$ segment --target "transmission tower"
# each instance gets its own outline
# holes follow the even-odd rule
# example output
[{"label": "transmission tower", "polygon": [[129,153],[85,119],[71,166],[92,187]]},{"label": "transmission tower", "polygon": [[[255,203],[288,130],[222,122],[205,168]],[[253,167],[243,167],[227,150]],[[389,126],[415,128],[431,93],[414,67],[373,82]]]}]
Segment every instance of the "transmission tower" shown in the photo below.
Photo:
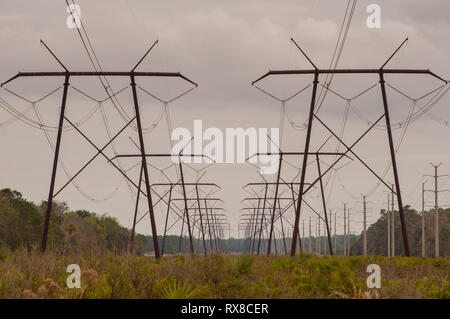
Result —
[{"label": "transmission tower", "polygon": [[[402,43],[379,69],[319,69],[312,61],[295,41],[291,39],[305,58],[306,58],[314,69],[288,70],[272,70],[263,75],[252,83],[254,85],[269,76],[284,75],[313,75],[313,85],[309,111],[302,166],[295,217],[293,233],[293,238],[297,238],[299,231],[299,225],[301,209],[304,195],[330,171],[344,156],[340,156],[334,163],[305,189],[305,180],[306,176],[308,155],[310,154],[310,143],[312,135],[312,126],[314,119],[318,122],[338,140],[346,149],[345,154],[350,153],[356,158],[390,190],[397,196],[397,201],[399,209],[401,223],[403,242],[406,256],[410,256],[410,249],[407,235],[405,218],[404,214],[396,156],[392,134],[389,107],[386,92],[385,75],[394,74],[419,74],[428,75],[447,83],[447,81],[438,76],[429,70],[417,69],[386,69],[385,67],[407,40],[403,41]],[[377,119],[353,144],[348,145],[335,133],[329,127],[326,123],[319,118],[315,109],[317,89],[319,82],[319,76],[322,74],[372,74],[378,76],[382,98],[384,114]],[[384,118],[385,119],[386,131],[389,144],[391,162],[395,183],[395,189],[392,188],[352,150],[357,143]],[[290,256],[296,255],[296,241],[292,241]]]},{"label": "transmission tower", "polygon": [[[149,211],[154,249],[156,258],[160,258],[160,254],[151,193],[151,185],[148,171],[144,141],[138,97],[136,89],[136,78],[143,77],[169,77],[180,78],[197,87],[197,84],[184,76],[180,73],[172,72],[136,72],[137,68],[150,52],[156,43],[151,46],[131,71],[69,71],[61,61],[48,47],[42,40],[41,42],[57,62],[65,70],[61,72],[20,72],[0,85],[3,86],[18,78],[27,77],[63,77],[64,79],[62,99],[60,109],[56,143],[46,210],[41,247],[42,251],[46,251],[49,226],[51,214],[53,199],[83,171],[97,156],[101,155],[127,179],[142,195],[146,197]],[[91,141],[87,135],[85,134],[67,118],[66,113],[67,96],[71,77],[100,77],[102,76],[115,77],[127,77],[130,79],[133,98],[134,110],[135,115],[105,146],[99,147]],[[55,194],[55,182],[58,166],[64,122],[68,123],[86,140],[97,150],[96,155],[92,158],[60,189]],[[134,120],[136,123],[139,141],[140,155],[142,162],[142,170],[145,183],[145,193],[103,152]]]}]

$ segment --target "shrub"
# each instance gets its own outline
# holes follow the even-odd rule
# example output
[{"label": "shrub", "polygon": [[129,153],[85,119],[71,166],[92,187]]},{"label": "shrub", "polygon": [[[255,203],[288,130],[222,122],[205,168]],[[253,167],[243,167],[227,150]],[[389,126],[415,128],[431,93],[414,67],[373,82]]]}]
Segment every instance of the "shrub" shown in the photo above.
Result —
[{"label": "shrub", "polygon": [[[437,260],[429,258],[410,260],[405,257],[388,258],[379,256],[359,257],[319,257],[312,255],[304,255],[294,258],[275,256],[270,257],[249,255],[217,255],[189,257],[165,257],[156,263],[154,258],[129,255],[80,253],[68,255],[56,254],[50,251],[44,254],[36,252],[27,253],[26,249],[11,251],[0,265],[0,299],[5,298],[175,298],[179,299],[192,298],[450,298],[450,261],[444,258]],[[372,263],[380,264],[381,270],[381,289],[369,290],[366,285],[366,266]],[[67,279],[66,266],[74,263],[79,264],[81,268],[81,289],[69,289],[65,284]]]},{"label": "shrub", "polygon": [[242,275],[248,275],[251,273],[252,267],[254,261],[254,257],[249,255],[245,255],[241,257],[236,261],[235,267],[238,273]]},{"label": "shrub", "polygon": [[163,299],[191,299],[194,294],[194,289],[186,282],[181,283],[177,281],[177,280],[173,278],[168,279],[163,281],[164,285],[159,296]]},{"label": "shrub", "polygon": [[4,261],[6,258],[7,257],[6,252],[3,248],[3,244],[1,240],[0,243],[0,262]]}]

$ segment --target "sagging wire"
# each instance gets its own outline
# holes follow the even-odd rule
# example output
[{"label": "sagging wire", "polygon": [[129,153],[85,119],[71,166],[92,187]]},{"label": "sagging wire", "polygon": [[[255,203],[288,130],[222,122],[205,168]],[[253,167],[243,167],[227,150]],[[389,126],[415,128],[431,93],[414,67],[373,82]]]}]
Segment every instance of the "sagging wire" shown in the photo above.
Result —
[{"label": "sagging wire", "polygon": [[[306,90],[313,84],[309,82],[309,84],[298,91],[292,95],[286,98],[281,98],[274,95],[263,89],[259,86],[255,84],[253,86],[263,93],[275,99],[281,103],[280,118],[280,123],[281,136],[280,147],[281,143],[284,129],[284,117],[286,117],[289,123],[294,129],[298,131],[302,131],[307,128],[307,124],[298,125],[295,121],[292,116],[289,112],[286,107],[286,103]],[[283,130],[281,130],[282,126]]]},{"label": "sagging wire", "polygon": [[[82,189],[73,179],[71,182],[72,184],[82,196],[89,200],[93,202],[103,202],[108,200],[113,197],[116,192],[120,189],[123,180],[121,179],[119,183],[113,190],[110,194],[103,198],[95,198],[91,196],[84,191]],[[33,103],[33,109],[38,120],[41,126],[46,139],[53,152],[55,152],[55,147],[53,142],[44,124],[43,119],[38,109],[37,109]],[[61,166],[65,174],[68,179],[72,179],[72,175],[62,160],[60,160]]]}]

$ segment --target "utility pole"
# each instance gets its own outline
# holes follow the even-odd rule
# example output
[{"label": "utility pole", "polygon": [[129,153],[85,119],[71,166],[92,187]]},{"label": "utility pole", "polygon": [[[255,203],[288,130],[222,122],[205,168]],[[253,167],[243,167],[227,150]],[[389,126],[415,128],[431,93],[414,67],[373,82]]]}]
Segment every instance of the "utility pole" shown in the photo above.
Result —
[{"label": "utility pole", "polygon": [[442,164],[436,165],[431,164],[434,168],[435,172],[434,176],[435,182],[435,191],[434,189],[435,197],[435,257],[439,257],[439,217],[438,196],[438,174],[437,176],[438,167]]},{"label": "utility pole", "polygon": [[434,167],[435,173],[434,177],[435,179],[435,192],[434,190],[435,196],[435,257],[439,257],[439,217],[438,196],[438,174],[437,176],[438,167],[442,164],[436,165],[430,164]]},{"label": "utility pole", "polygon": [[309,216],[309,231],[308,246],[308,250],[310,254],[311,252],[311,216]]},{"label": "utility pole", "polygon": [[314,241],[315,245],[314,250],[315,250],[315,254],[318,255],[318,250],[317,235],[317,231],[318,227],[317,225],[317,221],[316,219],[315,226],[315,234]]},{"label": "utility pole", "polygon": [[[435,214],[435,227],[434,225],[435,231],[434,230],[435,236],[435,257],[439,257],[439,212],[438,193],[440,192],[438,189],[438,181],[439,177],[449,176],[447,175],[438,175],[438,167],[442,165],[442,163],[437,164],[439,165],[435,165],[432,163],[429,164],[432,165],[434,169],[434,176],[430,176],[434,178],[435,184],[434,192],[435,202],[434,208]],[[427,175],[425,176],[429,176],[431,175]]]},{"label": "utility pole", "polygon": [[316,255],[318,254],[318,250],[317,237],[317,221],[316,219],[315,228],[315,234],[314,241],[315,245],[314,250]]},{"label": "utility pole", "polygon": [[[331,227],[333,227],[332,220],[332,213],[330,208],[329,211],[329,216],[330,232],[330,237],[332,233],[333,228]],[[330,238],[331,241],[331,236]]]},{"label": "utility pole", "polygon": [[302,222],[303,233],[302,231],[303,236],[302,243],[302,250],[304,253],[305,249],[305,228],[304,219]]},{"label": "utility pole", "polygon": [[363,238],[363,255],[366,256],[367,256],[367,239],[366,222],[366,197],[364,194],[363,199],[363,225],[364,229]]},{"label": "utility pole", "polygon": [[421,231],[422,239],[422,248],[421,246],[422,257],[425,257],[426,254],[425,249],[425,182],[423,182],[422,185],[422,233]]},{"label": "utility pole", "polygon": [[388,236],[387,240],[388,257],[391,257],[391,252],[390,235],[390,196],[388,193],[387,204],[387,211],[386,209],[387,217],[387,236]]},{"label": "utility pole", "polygon": [[344,246],[343,244],[344,248],[343,247],[344,251],[343,253],[345,257],[347,254],[347,244],[346,240],[347,242],[346,231],[346,205],[344,202],[344,240],[343,238],[344,242]]},{"label": "utility pole", "polygon": [[347,228],[348,226],[347,237],[348,235],[347,244],[348,245],[347,252],[348,256],[350,256],[350,209],[348,209],[347,212]]},{"label": "utility pole", "polygon": [[[329,209],[329,213],[330,229],[330,246],[331,244],[331,239],[333,228],[334,227],[336,226],[332,223],[332,211],[333,210]],[[330,255],[334,255],[336,253],[334,249],[333,253],[330,248]]]},{"label": "utility pole", "polygon": [[335,216],[334,229],[334,250],[336,253],[337,241],[337,235],[336,231],[337,227],[337,213],[335,213],[334,218]]},{"label": "utility pole", "polygon": [[321,222],[320,224],[320,219],[318,216],[318,224],[317,222],[318,228],[318,237],[317,235],[318,243],[318,255],[321,255],[321,239],[320,226]]},{"label": "utility pole", "polygon": [[312,247],[311,236],[311,216],[309,216],[309,252],[311,255],[312,251]]},{"label": "utility pole", "polygon": [[323,240],[324,238],[324,255],[328,254],[327,253],[327,244],[326,242],[327,238],[326,225],[324,225],[323,232],[324,236]]},{"label": "utility pole", "polygon": [[394,203],[394,195],[393,188],[394,190],[394,185],[392,185],[391,202],[391,218],[392,216],[391,225],[392,232],[391,235],[391,253],[392,257],[395,257],[395,222]]}]

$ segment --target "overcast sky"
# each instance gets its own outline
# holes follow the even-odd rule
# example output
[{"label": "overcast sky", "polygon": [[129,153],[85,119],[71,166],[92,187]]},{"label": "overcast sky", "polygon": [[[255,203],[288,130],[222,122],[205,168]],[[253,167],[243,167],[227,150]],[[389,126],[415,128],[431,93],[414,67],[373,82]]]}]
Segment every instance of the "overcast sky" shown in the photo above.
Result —
[{"label": "overcast sky", "polygon": [[[103,70],[129,71],[156,39],[160,42],[138,69],[142,71],[178,71],[200,85],[197,89],[169,105],[173,127],[192,128],[194,119],[202,119],[204,128],[270,128],[280,126],[280,103],[251,86],[251,82],[270,69],[311,69],[310,65],[290,41],[293,36],[318,67],[329,68],[348,0],[263,1],[259,0],[238,1],[196,0],[184,1],[80,0],[81,17]],[[447,80],[450,76],[449,54],[450,50],[450,1],[444,0],[359,1],[357,4],[338,68],[379,68],[406,37],[410,39],[387,67],[430,69]],[[20,71],[61,71],[60,67],[38,41],[42,38],[70,70],[91,71],[92,67],[76,30],[66,27],[67,14],[65,1],[32,1],[19,0],[0,2],[0,81],[4,81]],[[426,114],[409,125],[397,156],[404,203],[420,209],[421,182],[426,180],[422,175],[433,173],[430,162],[443,163],[439,172],[444,175],[450,172],[450,128],[442,123],[450,119],[448,94]],[[0,187],[18,189],[29,199],[37,202],[47,198],[53,154],[43,131],[17,121],[0,129]],[[91,197],[99,199],[107,197],[117,188],[112,199],[100,202],[89,200],[71,185],[55,199],[67,202],[71,209],[86,209],[116,217],[124,226],[131,227],[135,199],[120,174],[99,156],[89,168],[76,179],[79,187]],[[342,232],[342,210],[344,201],[351,209],[351,231],[358,233],[362,230],[362,194],[368,194],[369,223],[379,218],[379,209],[386,206],[386,188],[376,187],[377,179],[354,158],[353,162],[341,169],[336,177],[327,183],[327,206],[338,214],[338,232]],[[242,188],[247,182],[261,182],[255,168],[247,164],[216,164],[209,168],[201,181],[218,183],[223,189],[213,196],[221,197],[235,237],[243,198],[249,196]],[[81,128],[101,147],[108,140],[98,103],[78,93],[75,88],[101,101],[107,96],[97,79],[72,79],[67,108],[68,118],[80,122],[92,109],[97,111]],[[380,88],[376,87],[351,103],[343,139],[350,145],[382,112]],[[157,127],[144,135],[148,153],[170,152],[167,120],[159,117],[162,105],[139,89],[144,128],[158,122]],[[61,158],[70,173],[76,172],[96,152],[74,129],[63,132]],[[380,126],[354,150],[378,173],[382,174],[389,157],[386,132]],[[426,76],[396,76],[385,77],[389,85],[416,99],[443,84]],[[34,102],[62,84],[63,78],[51,79],[18,79],[6,87]],[[260,85],[273,94],[285,98],[311,83],[311,75],[267,78]],[[377,83],[377,76],[335,76],[330,88],[349,99]],[[140,87],[168,100],[191,87],[178,79],[138,79]],[[329,92],[318,115],[338,133],[345,111],[346,101]],[[47,125],[56,127],[62,91],[59,90],[35,105]],[[286,104],[291,119],[300,125],[306,120],[311,93],[310,87]],[[393,124],[405,120],[413,103],[389,87],[388,92]],[[286,118],[282,145],[283,151],[303,151],[305,131],[294,129]],[[129,79],[110,79],[114,91],[126,88],[117,98],[130,116],[133,110]],[[381,29],[371,29],[366,26],[366,8],[372,2],[381,6]],[[30,104],[2,89],[0,97],[20,111],[27,110],[29,118],[37,120]],[[124,123],[111,103],[105,101],[102,108],[114,135]],[[138,141],[136,132],[128,130],[116,142],[118,153],[137,153],[131,139]],[[150,178],[153,183],[164,182],[164,176],[155,168],[167,168],[171,160],[151,159]],[[316,122],[313,126],[312,149],[316,150],[330,135]],[[281,175],[284,180],[291,181],[297,173],[290,165],[301,166],[301,157],[289,157]],[[316,210],[323,212],[317,190],[306,197]],[[156,211],[158,231],[162,232],[165,207],[158,204]],[[317,177],[317,167],[311,163],[308,167],[307,182]],[[59,166],[57,190],[68,180]],[[138,225],[138,232],[149,233],[148,218]],[[198,174],[186,166],[186,179],[193,182]],[[132,168],[139,159],[121,161],[123,168]],[[128,173],[137,183],[139,167],[129,169]],[[12,117],[0,108],[0,124]],[[450,196],[445,192],[440,199],[442,205],[448,205]],[[399,142],[403,129],[394,129],[394,140]],[[426,98],[416,102],[416,111],[430,100]],[[332,152],[337,142],[331,139],[325,148]],[[302,220],[316,215],[304,208]],[[449,179],[441,178],[440,187],[448,189]],[[175,180],[175,169],[169,168],[166,174]],[[391,169],[385,178],[387,183],[393,183]],[[145,202],[141,202],[140,216],[145,212]],[[323,158],[324,166],[332,160]],[[49,132],[53,141],[57,134]],[[105,152],[112,157],[112,149]]]}]

